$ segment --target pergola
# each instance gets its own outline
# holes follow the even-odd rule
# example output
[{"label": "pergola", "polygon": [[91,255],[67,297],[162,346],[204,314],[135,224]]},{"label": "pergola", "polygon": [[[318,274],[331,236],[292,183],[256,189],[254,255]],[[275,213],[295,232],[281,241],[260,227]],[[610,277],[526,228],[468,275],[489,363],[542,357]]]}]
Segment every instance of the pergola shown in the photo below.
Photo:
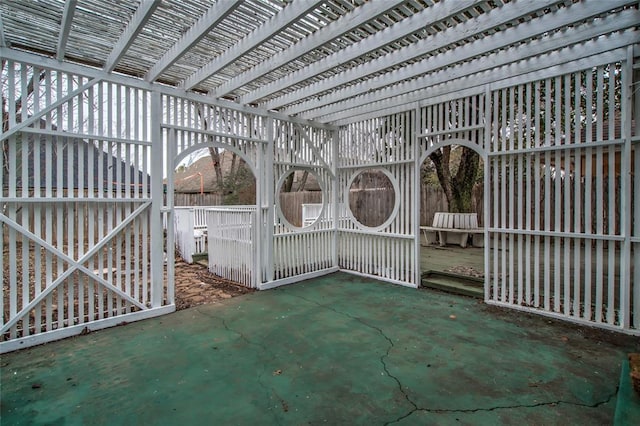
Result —
[{"label": "pergola", "polygon": [[[183,158],[201,148],[214,147],[231,150],[245,159],[256,178],[256,208],[250,213],[253,233],[248,266],[254,287],[266,289],[341,270],[416,288],[420,282],[420,166],[432,152],[452,143],[477,150],[484,162],[485,302],[639,335],[640,331],[640,214],[634,201],[640,194],[639,151],[639,5],[637,0],[244,0],[132,0],[117,2],[98,0],[17,0],[0,2],[0,50],[2,61],[2,213],[2,352],[92,330],[174,311],[173,264],[173,170]],[[365,226],[348,212],[344,218],[339,207],[348,203],[348,190],[356,175],[371,169],[385,174],[393,185],[396,206],[381,226]],[[293,227],[280,213],[277,198],[281,182],[296,169],[314,174],[323,191],[323,208],[316,222],[302,228]],[[170,228],[163,232],[163,216]]]}]

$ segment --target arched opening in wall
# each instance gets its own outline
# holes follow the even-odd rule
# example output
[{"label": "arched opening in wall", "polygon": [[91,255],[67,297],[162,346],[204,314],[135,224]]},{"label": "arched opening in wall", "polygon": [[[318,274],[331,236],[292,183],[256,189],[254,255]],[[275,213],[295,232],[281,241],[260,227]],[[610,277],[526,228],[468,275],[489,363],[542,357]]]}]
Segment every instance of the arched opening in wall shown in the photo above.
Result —
[{"label": "arched opening in wall", "polygon": [[207,303],[245,291],[241,287],[228,285],[229,281],[252,288],[251,276],[237,271],[248,270],[247,265],[252,265],[254,259],[243,259],[252,252],[251,247],[255,238],[251,232],[256,210],[256,180],[251,168],[241,156],[232,150],[215,147],[204,147],[181,157],[174,171],[173,184],[174,209],[173,213],[176,256],[185,262],[176,262],[175,276],[176,307],[184,308]]},{"label": "arched opening in wall", "polygon": [[186,156],[177,166],[174,172],[174,206],[210,206],[233,205],[256,205],[256,181],[251,169],[240,155],[232,151],[215,147],[207,147],[195,151]]},{"label": "arched opening in wall", "polygon": [[363,227],[378,229],[383,228],[387,225],[389,221],[393,220],[394,212],[398,208],[396,200],[396,190],[393,177],[389,172],[383,169],[375,168],[360,171],[353,175],[348,186],[348,195],[349,211],[354,220]]},{"label": "arched opening in wall", "polygon": [[278,184],[277,213],[279,217],[279,222],[290,229],[299,229],[311,226],[321,219],[326,208],[323,196],[322,184],[317,174],[311,170],[305,169],[295,168],[285,173],[280,179]]},{"label": "arched opening in wall", "polygon": [[481,154],[474,150],[471,145],[450,144],[441,146],[426,156],[421,166],[420,181],[420,225],[421,239],[420,262],[423,286],[448,290],[472,296],[483,297],[484,269],[484,184],[485,166]]}]

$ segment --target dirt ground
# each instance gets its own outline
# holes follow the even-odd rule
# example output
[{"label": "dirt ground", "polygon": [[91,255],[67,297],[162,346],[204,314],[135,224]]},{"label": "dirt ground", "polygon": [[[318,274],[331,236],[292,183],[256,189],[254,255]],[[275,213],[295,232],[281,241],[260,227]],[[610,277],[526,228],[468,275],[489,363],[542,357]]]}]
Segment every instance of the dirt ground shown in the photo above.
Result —
[{"label": "dirt ground", "polygon": [[175,287],[176,309],[179,310],[206,304],[215,304],[222,300],[249,293],[255,291],[214,275],[209,272],[207,267],[196,263],[192,264],[188,264],[178,259],[175,266]]}]

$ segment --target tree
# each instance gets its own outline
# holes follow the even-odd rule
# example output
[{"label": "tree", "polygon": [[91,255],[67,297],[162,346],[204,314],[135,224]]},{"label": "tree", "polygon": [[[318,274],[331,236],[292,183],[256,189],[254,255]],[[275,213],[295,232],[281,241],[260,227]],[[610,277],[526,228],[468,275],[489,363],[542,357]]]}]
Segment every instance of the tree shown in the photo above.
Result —
[{"label": "tree", "polygon": [[472,192],[477,180],[480,162],[479,154],[470,148],[463,146],[459,146],[454,149],[460,150],[460,157],[457,169],[453,174],[451,157],[452,145],[447,145],[433,152],[428,158],[433,162],[438,180],[446,196],[450,212],[460,213],[473,211]]},{"label": "tree", "polygon": [[222,203],[225,205],[251,204],[255,204],[255,194],[256,190],[255,179],[250,170],[246,167],[246,163],[234,153],[232,156],[232,164],[228,174],[225,175],[221,185],[223,199]]},{"label": "tree", "polygon": [[[465,146],[455,145],[446,145],[433,152],[429,157],[433,165],[433,170],[439,184],[446,196],[450,212],[473,212],[472,194],[480,168],[480,155],[472,149]],[[385,142],[381,149],[385,150],[389,149],[390,140],[397,139],[403,141],[411,140],[411,133],[414,128],[413,115],[406,116],[404,125],[400,128],[395,127],[391,119],[384,119],[379,127],[379,135]],[[454,122],[449,124],[454,132],[457,126],[465,126],[463,117],[468,118],[475,116],[475,123],[481,122],[480,112],[478,108],[473,109],[468,105],[469,110],[465,111],[458,106],[453,106],[454,100],[450,107],[453,112],[449,119]],[[430,176],[423,173],[421,181],[424,183],[429,180]],[[378,158],[385,158],[384,153],[377,153]],[[429,166],[423,166],[423,172]]]}]

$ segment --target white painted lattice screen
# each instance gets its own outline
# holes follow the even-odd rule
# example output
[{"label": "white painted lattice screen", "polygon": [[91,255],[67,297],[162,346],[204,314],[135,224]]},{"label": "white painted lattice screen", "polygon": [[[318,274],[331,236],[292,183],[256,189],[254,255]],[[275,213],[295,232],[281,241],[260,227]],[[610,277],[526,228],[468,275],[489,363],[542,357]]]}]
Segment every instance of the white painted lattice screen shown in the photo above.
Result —
[{"label": "white painted lattice screen", "polygon": [[257,256],[256,245],[258,224],[256,208],[245,206],[223,206],[225,207],[210,208],[206,211],[208,235],[208,265],[209,271],[219,276],[251,288],[257,288],[256,260]]},{"label": "white painted lattice screen", "polygon": [[[344,270],[375,277],[403,285],[418,286],[417,255],[414,242],[418,231],[414,230],[413,209],[415,202],[414,186],[415,160],[415,111],[403,113],[350,125],[340,130],[338,166],[338,203],[347,206],[348,220],[340,220],[338,231],[338,259],[340,267]],[[391,207],[384,217],[372,222],[376,227],[353,215],[356,187],[355,182],[361,175],[382,173],[388,177],[387,185],[376,183],[369,189],[378,192],[375,198],[388,194]]]},{"label": "white painted lattice screen", "polygon": [[[266,242],[270,245],[265,263],[264,288],[268,288],[279,283],[295,282],[297,276],[311,276],[337,270],[334,253],[336,242],[334,216],[329,214],[328,205],[333,204],[332,197],[335,190],[335,174],[334,159],[335,151],[332,132],[325,129],[315,128],[281,120],[274,120],[273,135],[273,167],[270,171],[269,179],[273,184],[273,193],[275,209],[272,222],[268,215],[264,220],[267,233]],[[324,210],[318,220],[308,226],[296,225],[285,218],[279,196],[286,178],[295,173],[312,175],[323,194]],[[270,223],[275,224],[272,228]]]},{"label": "white painted lattice screen", "polygon": [[634,169],[638,161],[637,141],[632,144],[633,135],[630,97],[632,69],[629,61],[622,60],[574,72],[492,91],[490,116],[492,141],[488,167],[490,215],[489,265],[486,298],[491,303],[533,311],[609,328],[638,332],[640,328],[640,281],[638,277],[638,217],[634,199],[638,199],[638,176]]},{"label": "white painted lattice screen", "polygon": [[[161,259],[162,244],[153,244],[150,219],[152,179],[150,171],[151,142],[149,100],[149,92],[128,86],[88,79],[82,76],[8,61],[3,97],[7,100],[8,114],[3,130],[0,186],[2,190],[0,244],[3,254],[2,269],[1,351],[9,350],[75,334],[85,328],[94,329],[133,319],[157,315],[173,310],[172,301],[165,299],[162,264],[152,266],[152,259]],[[153,255],[154,245],[161,255]]]}]

